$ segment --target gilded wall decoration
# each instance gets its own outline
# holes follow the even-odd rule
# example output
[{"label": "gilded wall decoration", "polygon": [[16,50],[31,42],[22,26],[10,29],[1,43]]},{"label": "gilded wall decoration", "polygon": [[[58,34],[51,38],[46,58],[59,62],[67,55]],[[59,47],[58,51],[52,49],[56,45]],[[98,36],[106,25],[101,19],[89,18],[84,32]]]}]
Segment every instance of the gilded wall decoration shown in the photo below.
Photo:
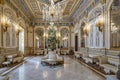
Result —
[{"label": "gilded wall decoration", "polygon": [[16,39],[15,38],[16,32],[12,29],[14,29],[13,23],[16,22],[16,15],[14,11],[12,9],[5,5],[4,8],[4,14],[9,20],[10,18],[10,22],[9,27],[7,31],[5,36],[6,38],[5,42],[6,40],[6,47],[10,47],[8,48],[12,47],[15,47]]},{"label": "gilded wall decoration", "polygon": [[88,20],[89,18],[89,24],[91,24],[90,27],[90,33],[89,31],[90,37],[88,38],[89,40],[88,41],[90,45],[89,46],[93,48],[103,48],[103,32],[100,32],[96,26],[96,23],[99,16],[103,14],[103,8],[101,4],[100,4],[94,8],[89,14]]}]

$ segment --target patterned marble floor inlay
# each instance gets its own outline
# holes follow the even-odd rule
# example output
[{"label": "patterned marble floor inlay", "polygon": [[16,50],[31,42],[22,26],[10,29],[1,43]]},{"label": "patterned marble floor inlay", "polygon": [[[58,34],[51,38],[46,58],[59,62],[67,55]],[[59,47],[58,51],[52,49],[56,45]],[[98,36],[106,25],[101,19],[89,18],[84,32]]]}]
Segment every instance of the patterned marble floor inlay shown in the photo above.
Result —
[{"label": "patterned marble floor inlay", "polygon": [[64,65],[62,66],[60,66],[53,68],[41,65],[41,57],[34,57],[33,59],[29,60],[22,65],[18,68],[9,73],[8,76],[10,76],[10,80],[105,80],[105,79],[91,70],[84,66],[78,62],[68,57],[64,57],[65,61]]}]

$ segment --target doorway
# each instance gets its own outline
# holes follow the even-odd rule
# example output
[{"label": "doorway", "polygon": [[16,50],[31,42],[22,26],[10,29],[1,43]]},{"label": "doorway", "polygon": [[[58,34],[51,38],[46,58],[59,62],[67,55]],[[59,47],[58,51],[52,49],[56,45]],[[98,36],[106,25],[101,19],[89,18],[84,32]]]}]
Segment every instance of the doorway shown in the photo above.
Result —
[{"label": "doorway", "polygon": [[76,33],[75,38],[75,51],[78,51],[78,35]]}]

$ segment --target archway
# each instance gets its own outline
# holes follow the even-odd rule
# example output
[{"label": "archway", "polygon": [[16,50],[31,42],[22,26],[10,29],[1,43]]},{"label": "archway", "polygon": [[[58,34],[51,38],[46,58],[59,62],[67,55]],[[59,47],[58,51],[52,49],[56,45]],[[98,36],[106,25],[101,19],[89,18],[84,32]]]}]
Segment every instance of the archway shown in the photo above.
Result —
[{"label": "archway", "polygon": [[44,32],[43,28],[39,28],[35,30],[35,39],[36,37],[35,42],[36,42],[35,45],[36,48],[44,48]]}]

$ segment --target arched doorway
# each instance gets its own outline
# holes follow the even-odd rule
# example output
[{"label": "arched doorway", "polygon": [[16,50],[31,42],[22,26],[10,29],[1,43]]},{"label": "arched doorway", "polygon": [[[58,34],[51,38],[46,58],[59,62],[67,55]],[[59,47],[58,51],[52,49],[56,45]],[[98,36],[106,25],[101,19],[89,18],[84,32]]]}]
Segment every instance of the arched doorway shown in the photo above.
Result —
[{"label": "arched doorway", "polygon": [[38,48],[44,48],[44,32],[43,28],[39,28],[35,30],[35,39],[36,37],[35,42],[35,47]]}]

